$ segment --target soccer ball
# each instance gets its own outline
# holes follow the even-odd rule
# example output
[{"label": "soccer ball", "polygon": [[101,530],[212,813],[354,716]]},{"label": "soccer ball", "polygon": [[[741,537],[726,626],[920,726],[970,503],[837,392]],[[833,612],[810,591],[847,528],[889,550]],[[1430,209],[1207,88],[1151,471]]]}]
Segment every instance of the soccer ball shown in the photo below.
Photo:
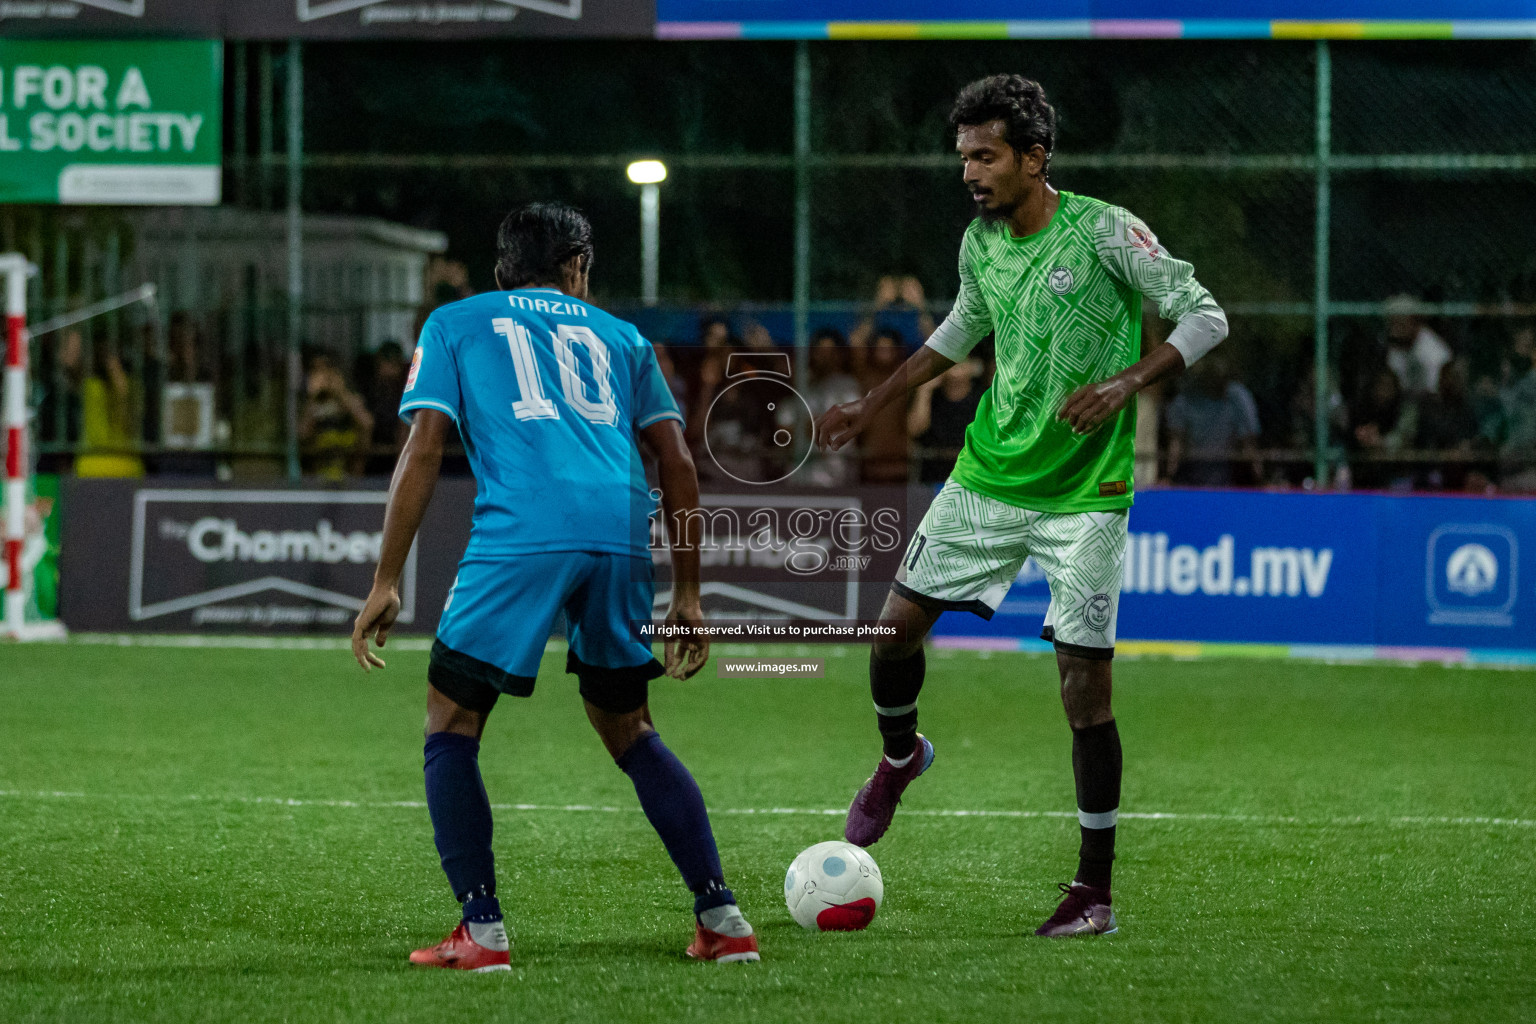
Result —
[{"label": "soccer ball", "polygon": [[884,888],[880,870],[866,850],[843,841],[828,841],[813,845],[798,855],[789,867],[785,879],[785,900],[790,913],[799,924],[810,930],[831,931],[863,930],[871,922],[882,899]]}]

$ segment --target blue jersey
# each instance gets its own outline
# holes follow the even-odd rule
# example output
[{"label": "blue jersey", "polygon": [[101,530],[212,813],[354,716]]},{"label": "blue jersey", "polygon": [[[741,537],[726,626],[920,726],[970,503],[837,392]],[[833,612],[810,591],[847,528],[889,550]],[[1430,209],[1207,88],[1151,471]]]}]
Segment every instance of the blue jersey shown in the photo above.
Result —
[{"label": "blue jersey", "polygon": [[400,407],[402,419],[419,409],[434,409],[454,418],[478,483],[472,532],[466,556],[496,557],[544,552],[576,551],[647,555],[650,516],[657,504],[649,495],[636,443],[636,432],[663,419],[683,420],[648,341],[632,325],[552,288],[528,288],[485,293],[436,309],[423,327]]}]

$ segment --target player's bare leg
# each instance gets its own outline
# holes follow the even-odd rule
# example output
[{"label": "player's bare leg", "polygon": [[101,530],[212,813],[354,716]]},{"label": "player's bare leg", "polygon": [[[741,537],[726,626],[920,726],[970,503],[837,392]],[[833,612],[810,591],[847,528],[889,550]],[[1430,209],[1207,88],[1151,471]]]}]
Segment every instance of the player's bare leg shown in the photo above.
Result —
[{"label": "player's bare leg", "polygon": [[654,728],[647,704],[631,710],[604,710],[588,699],[584,705],[589,719],[616,765],[631,778],[642,808],[694,896],[695,938],[686,951],[690,957],[724,963],[759,960],[757,936],[736,905],[735,897],[725,885],[720,858],[701,793],[691,774],[666,746]]},{"label": "player's bare leg", "polygon": [[1079,812],[1081,839],[1078,871],[1072,884],[1060,886],[1065,897],[1053,915],[1035,933],[1047,937],[1104,934],[1118,930],[1111,904],[1110,885],[1121,780],[1121,747],[1111,705],[1112,677],[1111,660],[1080,657],[1058,651],[1062,703],[1073,732],[1073,764]]},{"label": "player's bare leg", "polygon": [[481,738],[490,711],[477,711],[462,707],[429,684],[428,691],[428,709],[424,735],[429,736],[435,733],[448,732],[467,736],[477,741]]},{"label": "player's bare leg", "polygon": [[482,972],[510,970],[509,945],[495,888],[491,809],[478,768],[478,749],[491,707],[469,708],[460,705],[429,683],[425,735],[425,777],[428,807],[434,825],[434,837],[445,873],[463,908],[461,923],[439,944],[414,951],[409,959],[416,964]]},{"label": "player's bare leg", "polygon": [[917,732],[917,700],[925,675],[924,641],[942,609],[918,603],[894,591],[888,594],[879,619],[902,624],[897,639],[876,643],[871,650],[870,669],[871,689],[885,753],[874,773],[854,797],[845,822],[845,839],[864,848],[877,842],[888,829],[905,788],[931,765],[934,758],[933,744]]}]

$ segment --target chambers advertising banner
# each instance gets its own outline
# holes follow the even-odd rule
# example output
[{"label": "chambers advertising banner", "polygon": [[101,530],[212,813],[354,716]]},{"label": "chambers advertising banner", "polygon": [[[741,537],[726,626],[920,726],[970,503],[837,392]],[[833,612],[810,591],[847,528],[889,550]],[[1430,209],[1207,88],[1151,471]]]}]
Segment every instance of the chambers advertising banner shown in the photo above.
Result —
[{"label": "chambers advertising banner", "polygon": [[218,205],[221,193],[221,44],[209,41],[67,41],[0,39],[0,203]]},{"label": "chambers advertising banner", "polygon": [[[68,478],[65,482],[65,502],[78,501],[64,525],[61,566],[60,617],[82,630],[236,633],[345,632],[369,591],[379,551],[387,492],[383,483],[354,489],[221,487],[204,485],[156,486],[142,481]],[[474,498],[473,480],[444,480],[421,532],[428,541],[412,549],[401,585],[401,627],[434,627],[468,533],[467,509]]]},{"label": "chambers advertising banner", "polygon": [[140,35],[248,39],[471,38],[505,36],[544,36],[651,37],[656,17],[654,0],[0,0],[0,34],[7,36],[129,36]]}]

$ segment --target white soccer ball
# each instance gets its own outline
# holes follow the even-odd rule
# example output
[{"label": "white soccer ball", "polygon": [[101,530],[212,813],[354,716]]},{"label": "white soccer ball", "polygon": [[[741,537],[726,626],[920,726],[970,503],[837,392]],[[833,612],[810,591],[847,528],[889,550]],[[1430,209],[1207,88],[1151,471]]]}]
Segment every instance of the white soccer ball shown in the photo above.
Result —
[{"label": "white soccer ball", "polygon": [[847,931],[864,929],[874,917],[883,897],[883,881],[880,870],[870,855],[863,848],[838,840],[818,843],[799,854],[790,865],[785,878],[785,903],[796,921],[808,930]]}]

